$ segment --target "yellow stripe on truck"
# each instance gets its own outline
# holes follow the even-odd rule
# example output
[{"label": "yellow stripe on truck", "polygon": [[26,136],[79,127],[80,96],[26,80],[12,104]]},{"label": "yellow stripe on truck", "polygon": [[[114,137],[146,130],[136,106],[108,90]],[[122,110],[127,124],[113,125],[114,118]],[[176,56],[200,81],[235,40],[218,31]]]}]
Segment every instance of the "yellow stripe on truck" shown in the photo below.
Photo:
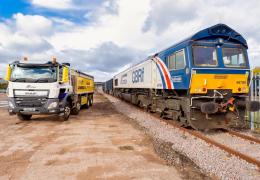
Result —
[{"label": "yellow stripe on truck", "polygon": [[216,90],[227,89],[232,90],[232,93],[248,93],[249,91],[248,82],[248,75],[246,74],[193,74],[192,76],[191,83],[190,94],[206,94],[208,90]]}]

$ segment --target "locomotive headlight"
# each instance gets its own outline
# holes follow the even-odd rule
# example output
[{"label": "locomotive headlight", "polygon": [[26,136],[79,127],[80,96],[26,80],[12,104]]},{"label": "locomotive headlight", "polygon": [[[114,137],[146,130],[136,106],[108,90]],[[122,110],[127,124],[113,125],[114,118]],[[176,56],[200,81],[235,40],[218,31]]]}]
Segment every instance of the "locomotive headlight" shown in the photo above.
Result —
[{"label": "locomotive headlight", "polygon": [[242,87],[242,92],[247,92],[248,89],[245,87],[243,89]]},{"label": "locomotive headlight", "polygon": [[224,43],[224,39],[220,38],[218,38],[217,43],[217,44],[222,45]]}]

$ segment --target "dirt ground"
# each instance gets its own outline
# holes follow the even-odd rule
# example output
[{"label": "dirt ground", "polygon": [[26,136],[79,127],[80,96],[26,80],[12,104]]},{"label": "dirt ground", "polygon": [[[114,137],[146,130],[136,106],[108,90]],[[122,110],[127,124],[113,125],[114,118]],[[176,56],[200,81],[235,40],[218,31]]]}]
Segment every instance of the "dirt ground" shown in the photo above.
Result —
[{"label": "dirt ground", "polygon": [[[79,116],[71,116],[69,121],[64,122],[60,121],[54,116],[33,116],[32,121],[23,122],[19,121],[16,116],[10,116],[5,108],[0,108],[0,179],[27,179],[25,180],[35,179],[99,179],[180,179],[180,175],[174,167],[167,166],[165,162],[158,157],[153,150],[152,144],[142,131],[139,130],[127,121],[125,116],[120,114],[115,110],[110,102],[101,95],[95,95],[94,100],[94,106],[89,109],[85,109],[81,111]],[[0,95],[0,101],[5,99],[5,95]]]}]

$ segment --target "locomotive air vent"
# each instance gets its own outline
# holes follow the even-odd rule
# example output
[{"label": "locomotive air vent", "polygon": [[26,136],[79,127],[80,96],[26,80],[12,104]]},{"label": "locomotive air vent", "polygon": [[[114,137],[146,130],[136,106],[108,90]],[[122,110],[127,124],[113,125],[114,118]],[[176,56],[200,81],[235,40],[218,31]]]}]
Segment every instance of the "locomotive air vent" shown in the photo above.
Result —
[{"label": "locomotive air vent", "polygon": [[217,26],[216,26],[210,29],[210,33],[214,35],[228,35],[232,30],[228,27],[224,25],[219,25]]}]

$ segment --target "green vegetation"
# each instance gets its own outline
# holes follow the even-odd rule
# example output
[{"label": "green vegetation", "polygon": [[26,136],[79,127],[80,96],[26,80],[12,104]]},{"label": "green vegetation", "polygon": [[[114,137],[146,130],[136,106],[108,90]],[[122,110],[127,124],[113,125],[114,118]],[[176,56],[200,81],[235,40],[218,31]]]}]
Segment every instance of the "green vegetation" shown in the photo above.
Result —
[{"label": "green vegetation", "polygon": [[7,83],[0,83],[0,89],[6,89],[8,85]]},{"label": "green vegetation", "polygon": [[[248,119],[252,119],[254,122],[254,128],[255,130],[259,130],[260,132],[260,112],[254,112],[256,113],[252,113],[250,114],[249,112],[249,116],[250,118]],[[248,120],[248,126],[251,127],[251,122],[252,121]]]}]

